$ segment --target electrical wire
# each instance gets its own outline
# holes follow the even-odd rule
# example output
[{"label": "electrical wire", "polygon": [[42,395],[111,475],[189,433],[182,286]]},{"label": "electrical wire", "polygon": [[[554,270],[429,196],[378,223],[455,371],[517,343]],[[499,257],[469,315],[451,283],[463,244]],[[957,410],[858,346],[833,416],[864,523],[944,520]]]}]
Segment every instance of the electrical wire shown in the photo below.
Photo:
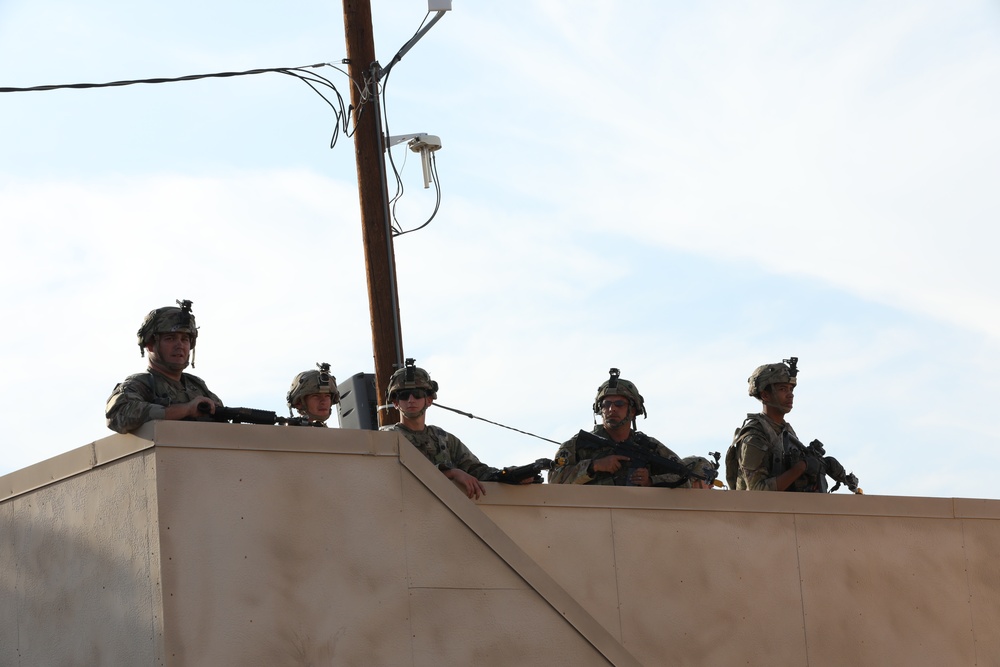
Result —
[{"label": "electrical wire", "polygon": [[[433,404],[436,407],[442,408],[470,418],[471,419],[476,419],[520,433],[558,445],[563,443],[519,429],[480,417],[464,411],[447,406],[435,401]],[[376,406],[379,411],[395,409],[393,404]]]},{"label": "electrical wire", "polygon": [[[396,216],[396,204],[402,196],[404,192],[404,187],[400,172],[394,161],[391,146],[386,145],[385,149],[396,183],[396,191],[389,201],[389,206],[391,214],[390,219],[391,232],[393,237],[399,235],[402,230],[400,225]],[[386,138],[391,136],[388,119],[386,90],[389,77],[389,73],[386,73],[382,81],[380,94],[381,98],[380,110],[382,115],[382,123]]]},{"label": "electrical wire", "polygon": [[[140,84],[157,84],[183,82],[211,78],[227,78],[268,73],[279,73],[297,78],[305,83],[324,100],[333,111],[336,120],[330,143],[330,148],[335,147],[340,131],[349,137],[353,135],[357,125],[352,129],[350,124],[353,105],[346,105],[343,98],[332,81],[319,73],[307,70],[330,67],[345,75],[348,73],[330,63],[317,64],[295,67],[262,68],[249,70],[190,75],[114,81],[102,83],[82,83],[45,85],[26,87],[0,87],[0,93],[35,92],[70,89],[84,89],[118,87]],[[359,119],[369,97],[362,92],[362,105],[356,110]],[[336,98],[334,103],[320,87],[328,88]]]},{"label": "electrical wire", "polygon": [[[404,230],[396,214],[396,205],[405,192],[405,188],[400,171],[397,167],[390,146],[386,146],[386,151],[391,169],[396,182],[396,191],[389,201],[391,216],[390,225],[393,238],[425,228],[435,217],[440,207],[442,195],[441,188],[436,169],[436,162],[433,151],[430,155],[432,182],[435,184],[436,196],[435,206],[429,218],[419,226],[408,230]],[[427,12],[414,34],[413,38],[405,44],[385,69],[380,92],[381,102],[382,123],[386,138],[390,137],[387,104],[387,86],[390,72],[388,70],[393,64],[401,59],[400,55],[407,47],[420,33],[432,12]]]},{"label": "electrical wire", "polygon": [[289,68],[266,68],[234,72],[227,72],[193,75],[188,75],[180,77],[167,77],[118,81],[102,83],[87,83],[44,85],[20,88],[14,87],[0,87],[0,92],[28,92],[45,91],[61,89],[79,89],[113,87],[125,86],[143,83],[149,84],[168,83],[201,79],[206,78],[224,78],[273,72],[286,72],[292,70],[303,70],[307,68],[316,68],[326,66],[327,62],[318,64]]},{"label": "electrical wire", "polygon": [[442,408],[468,417],[472,419],[478,419],[485,422],[511,430],[552,443],[558,445],[562,444],[557,441],[509,426],[480,417],[474,415],[470,413],[446,406],[445,406],[435,401],[434,406]]},{"label": "electrical wire", "polygon": [[[341,131],[348,137],[353,136],[354,132],[350,126],[352,105],[345,106],[344,99],[331,80],[314,72],[306,72],[298,68],[291,68],[295,71],[278,70],[282,73],[294,76],[305,83],[325,101],[333,112],[336,120],[334,129],[331,136],[329,147],[333,149],[337,142],[338,136]],[[336,97],[336,105],[313,83],[329,88]],[[362,103],[355,120],[355,130],[364,110],[364,103]],[[339,71],[344,72],[338,68],[333,67]]]},{"label": "electrical wire", "polygon": [[[373,95],[381,95],[381,113],[386,137],[390,137],[387,107],[387,87],[389,71],[385,70],[381,86],[376,78],[366,78],[364,88],[354,83],[347,72],[331,63],[318,63],[306,66],[269,68],[168,77],[123,80],[100,83],[83,83],[44,85],[25,87],[0,87],[0,93],[36,92],[71,89],[85,89],[119,87],[141,84],[158,84],[183,82],[211,78],[227,78],[268,73],[278,73],[295,77],[307,85],[324,100],[334,113],[335,123],[329,145],[332,150],[336,144],[341,131],[349,138],[356,132],[357,124]],[[392,155],[391,147],[385,147],[396,183],[396,192],[389,202],[391,213],[390,227],[393,238],[425,228],[436,216],[440,207],[442,193],[433,151],[429,156],[431,179],[436,189],[436,203],[430,216],[423,224],[405,231],[396,216],[396,205],[405,192],[403,181]],[[360,106],[356,108],[351,104],[345,104],[345,100],[331,80],[312,70],[328,66],[347,76],[359,92]],[[390,65],[400,60],[404,52],[419,35],[431,14],[427,12],[413,36],[394,57]],[[336,99],[332,99],[321,88],[328,88]],[[351,128],[352,111],[357,111]]]},{"label": "electrical wire", "polygon": [[430,158],[432,182],[434,183],[436,191],[436,201],[435,206],[429,218],[422,224],[417,227],[408,230],[395,232],[392,236],[396,237],[423,229],[430,224],[438,212],[442,197],[442,193],[436,167],[436,159],[434,153],[430,152]]}]

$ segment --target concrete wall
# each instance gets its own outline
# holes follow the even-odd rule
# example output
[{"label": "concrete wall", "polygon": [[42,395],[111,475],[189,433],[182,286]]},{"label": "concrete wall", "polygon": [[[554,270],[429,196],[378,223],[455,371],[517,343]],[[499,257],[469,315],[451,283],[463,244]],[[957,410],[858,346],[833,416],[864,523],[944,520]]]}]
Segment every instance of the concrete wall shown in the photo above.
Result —
[{"label": "concrete wall", "polygon": [[650,489],[489,485],[486,500],[472,503],[396,433],[157,421],[133,436],[113,436],[0,479],[0,665],[424,665],[512,664],[634,665],[1000,665],[1000,575],[993,563],[1000,546],[1000,501]]},{"label": "concrete wall", "polygon": [[[74,450],[43,464],[0,478],[0,666],[78,665],[156,665],[161,641],[156,499],[150,482],[153,478],[152,456],[140,447],[152,444],[130,436],[119,436],[117,444],[125,443],[126,458],[105,464],[119,454],[119,448],[92,445]],[[55,481],[80,470],[88,471],[62,481]]]},{"label": "concrete wall", "polygon": [[482,509],[506,532],[643,664],[662,664],[666,656],[677,665],[808,665],[814,667],[855,665],[1000,665],[1000,570],[995,563],[1000,547],[1000,504],[996,501],[839,495],[814,496],[736,492],[667,491],[655,498],[648,489],[552,487],[527,489],[518,498],[517,489],[500,489]]}]

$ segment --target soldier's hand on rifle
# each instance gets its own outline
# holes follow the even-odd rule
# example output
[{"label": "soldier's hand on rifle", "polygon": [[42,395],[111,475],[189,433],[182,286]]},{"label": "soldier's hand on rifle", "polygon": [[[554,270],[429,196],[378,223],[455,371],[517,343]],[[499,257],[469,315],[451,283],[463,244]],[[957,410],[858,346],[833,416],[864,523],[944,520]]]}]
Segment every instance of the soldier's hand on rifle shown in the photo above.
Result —
[{"label": "soldier's hand on rifle", "polygon": [[199,411],[199,405],[204,404],[209,406],[208,414],[214,414],[216,405],[214,401],[208,397],[200,396],[186,403],[168,405],[165,410],[165,419],[174,419],[197,418],[203,413]]},{"label": "soldier's hand on rifle", "polygon": [[820,459],[814,456],[810,456],[805,459],[807,467],[805,473],[810,479],[815,478],[822,474],[823,468]]},{"label": "soldier's hand on rifle", "polygon": [[486,491],[480,480],[457,468],[452,468],[443,473],[446,477],[456,483],[466,494],[471,499],[473,498],[478,499],[482,496],[486,495]]},{"label": "soldier's hand on rifle", "polygon": [[779,475],[775,479],[776,491],[784,491],[793,483],[807,471],[807,462],[803,459],[799,459],[787,470]]},{"label": "soldier's hand on rifle", "polygon": [[651,481],[649,470],[645,468],[640,468],[633,470],[630,476],[630,484],[633,486],[651,486],[652,482]]},{"label": "soldier's hand on rifle", "polygon": [[595,472],[615,473],[622,467],[623,463],[631,459],[626,456],[613,454],[602,458],[592,460],[591,469]]}]

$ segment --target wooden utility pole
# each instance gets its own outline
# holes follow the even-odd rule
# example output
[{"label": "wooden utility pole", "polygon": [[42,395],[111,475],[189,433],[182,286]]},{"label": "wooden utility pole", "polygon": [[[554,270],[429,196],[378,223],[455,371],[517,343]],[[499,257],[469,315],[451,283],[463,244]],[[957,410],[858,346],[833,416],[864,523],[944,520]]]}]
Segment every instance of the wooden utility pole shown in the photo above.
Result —
[{"label": "wooden utility pole", "polygon": [[[389,379],[396,365],[400,366],[404,363],[395,270],[393,242],[390,228],[384,155],[385,150],[377,83],[379,69],[376,64],[370,0],[343,0],[346,47],[350,77],[353,83],[351,90],[355,129],[354,138],[373,343],[376,391],[379,404],[385,400]],[[380,425],[399,421],[395,411],[379,411]]]}]

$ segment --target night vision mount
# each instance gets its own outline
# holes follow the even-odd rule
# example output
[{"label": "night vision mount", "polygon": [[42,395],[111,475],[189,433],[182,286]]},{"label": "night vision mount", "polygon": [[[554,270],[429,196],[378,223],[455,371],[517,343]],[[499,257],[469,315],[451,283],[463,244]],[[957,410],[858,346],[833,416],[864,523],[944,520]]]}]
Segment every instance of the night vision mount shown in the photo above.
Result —
[{"label": "night vision mount", "polygon": [[326,386],[328,389],[331,388],[330,364],[325,362],[321,363],[317,363],[316,365],[319,370],[318,383],[320,387]]},{"label": "night vision mount", "polygon": [[412,383],[415,379],[415,375],[414,371],[415,367],[415,358],[405,358],[405,368],[404,381],[408,383]]},{"label": "night vision mount", "polygon": [[192,309],[193,301],[184,299],[186,300],[177,300],[175,301],[182,311],[181,322],[181,327],[190,327],[191,309]]}]

